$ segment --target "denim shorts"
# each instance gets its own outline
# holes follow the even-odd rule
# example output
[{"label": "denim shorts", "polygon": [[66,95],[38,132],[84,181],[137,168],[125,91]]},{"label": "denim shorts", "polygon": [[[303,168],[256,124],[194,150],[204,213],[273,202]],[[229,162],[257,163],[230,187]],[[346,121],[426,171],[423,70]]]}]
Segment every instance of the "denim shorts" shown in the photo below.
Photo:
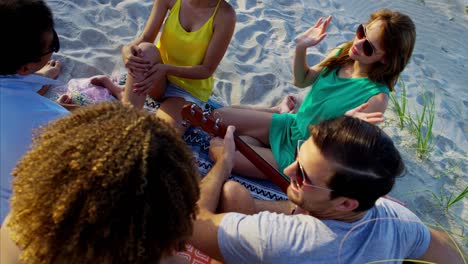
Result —
[{"label": "denim shorts", "polygon": [[177,97],[185,99],[186,101],[195,103],[203,109],[205,108],[206,103],[195,97],[184,89],[179,87],[172,83],[168,82],[166,88],[164,96],[164,100],[165,99],[169,97]]}]

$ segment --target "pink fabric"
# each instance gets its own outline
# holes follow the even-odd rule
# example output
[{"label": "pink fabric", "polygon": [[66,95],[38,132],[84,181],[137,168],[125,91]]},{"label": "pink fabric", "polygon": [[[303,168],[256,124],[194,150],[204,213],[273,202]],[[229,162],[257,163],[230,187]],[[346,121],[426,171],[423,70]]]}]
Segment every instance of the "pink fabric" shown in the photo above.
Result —
[{"label": "pink fabric", "polygon": [[91,84],[90,82],[91,78],[81,79],[72,79],[68,82],[66,94],[71,97],[73,103],[83,106],[97,103],[106,101],[117,100],[112,95],[109,90],[103,87]]}]

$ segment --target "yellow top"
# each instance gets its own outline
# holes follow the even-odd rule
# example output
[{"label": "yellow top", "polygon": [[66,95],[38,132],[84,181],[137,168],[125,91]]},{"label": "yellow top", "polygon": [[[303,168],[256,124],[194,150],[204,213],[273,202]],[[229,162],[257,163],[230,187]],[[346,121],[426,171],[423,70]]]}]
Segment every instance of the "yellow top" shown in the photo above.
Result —
[{"label": "yellow top", "polygon": [[[177,0],[171,10],[169,15],[166,20],[164,28],[162,32],[161,37],[157,45],[160,51],[163,63],[176,66],[193,66],[202,64],[204,58],[213,34],[213,21],[221,0],[219,0],[213,14],[201,28],[193,32],[188,32],[180,25],[179,14],[181,4],[181,0]],[[213,75],[206,79],[191,79],[168,75],[167,77],[170,82],[184,89],[200,100],[206,102],[211,94],[213,87]]]}]

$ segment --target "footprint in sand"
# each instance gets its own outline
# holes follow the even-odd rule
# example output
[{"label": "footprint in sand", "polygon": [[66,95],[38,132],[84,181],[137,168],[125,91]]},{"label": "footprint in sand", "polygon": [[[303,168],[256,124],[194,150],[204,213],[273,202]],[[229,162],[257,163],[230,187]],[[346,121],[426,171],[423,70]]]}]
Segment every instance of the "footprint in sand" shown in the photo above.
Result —
[{"label": "footprint in sand", "polygon": [[254,24],[246,26],[238,30],[235,34],[234,38],[242,43],[246,42],[253,37],[253,35],[257,34],[261,32],[268,32],[271,28],[271,24],[269,21],[265,20],[258,20]]},{"label": "footprint in sand", "polygon": [[415,53],[415,54],[412,55],[412,58],[416,65],[421,66],[424,61],[425,57],[424,59],[424,55]]},{"label": "footprint in sand", "polygon": [[108,38],[105,34],[95,29],[89,28],[83,30],[80,35],[80,39],[89,46],[96,47],[108,44]]}]

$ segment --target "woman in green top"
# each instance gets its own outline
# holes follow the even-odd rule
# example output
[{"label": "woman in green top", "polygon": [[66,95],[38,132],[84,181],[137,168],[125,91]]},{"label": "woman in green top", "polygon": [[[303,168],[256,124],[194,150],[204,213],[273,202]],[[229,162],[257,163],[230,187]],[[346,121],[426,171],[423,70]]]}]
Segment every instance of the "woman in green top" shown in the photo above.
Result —
[{"label": "woman in green top", "polygon": [[[383,9],[373,13],[367,23],[359,25],[354,39],[336,48],[319,64],[309,67],[306,62],[306,51],[308,47],[315,46],[326,37],[326,29],[331,20],[331,16],[324,20],[320,18],[315,25],[298,38],[295,52],[294,65],[294,84],[301,88],[313,85],[296,113],[277,114],[257,109],[237,107],[220,109],[219,114],[225,123],[235,125],[239,135],[248,136],[248,141],[259,154],[282,172],[286,166],[294,161],[298,140],[305,140],[309,135],[308,126],[326,119],[334,118],[345,114],[357,116],[371,122],[381,121],[380,117],[387,107],[389,91],[393,91],[394,86],[400,74],[408,62],[412,53],[416,36],[414,23],[408,16],[398,12]],[[238,174],[259,178],[267,178],[258,170],[244,157],[238,152],[234,169]]]}]

